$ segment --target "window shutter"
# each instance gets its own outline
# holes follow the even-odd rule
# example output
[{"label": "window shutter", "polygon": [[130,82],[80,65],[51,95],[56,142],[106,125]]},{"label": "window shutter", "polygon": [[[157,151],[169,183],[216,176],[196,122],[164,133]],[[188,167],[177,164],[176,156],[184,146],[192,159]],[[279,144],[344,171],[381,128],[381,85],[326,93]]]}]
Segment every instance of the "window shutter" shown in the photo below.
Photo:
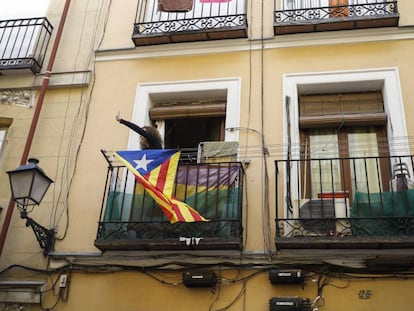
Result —
[{"label": "window shutter", "polygon": [[326,94],[300,95],[299,100],[300,128],[326,127],[337,126],[340,124],[349,125],[385,125],[387,118],[384,109],[382,95],[380,92],[366,92],[362,93]]},{"label": "window shutter", "polygon": [[185,103],[173,103],[161,104],[157,105],[150,109],[149,114],[151,120],[159,120],[174,119],[190,117],[210,117],[225,116],[226,110],[226,102],[187,102]]}]

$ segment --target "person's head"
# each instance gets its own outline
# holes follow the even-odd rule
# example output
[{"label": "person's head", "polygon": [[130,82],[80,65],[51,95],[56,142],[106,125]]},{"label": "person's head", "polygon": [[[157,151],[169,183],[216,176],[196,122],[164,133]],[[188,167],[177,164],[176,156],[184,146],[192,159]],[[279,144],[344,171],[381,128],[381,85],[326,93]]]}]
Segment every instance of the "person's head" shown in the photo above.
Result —
[{"label": "person's head", "polygon": [[[160,134],[156,128],[152,126],[144,126],[143,129],[150,135],[160,142],[161,145],[162,143],[162,139]],[[140,147],[142,150],[147,149],[151,149],[152,147],[146,138],[142,136],[140,136]]]}]

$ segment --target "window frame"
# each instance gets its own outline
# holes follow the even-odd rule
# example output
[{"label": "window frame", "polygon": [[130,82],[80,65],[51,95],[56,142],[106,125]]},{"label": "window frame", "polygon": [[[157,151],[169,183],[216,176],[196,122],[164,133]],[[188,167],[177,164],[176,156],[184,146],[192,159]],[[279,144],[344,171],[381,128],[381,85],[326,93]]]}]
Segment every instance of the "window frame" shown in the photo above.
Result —
[{"label": "window frame", "polygon": [[[135,124],[146,125],[151,124],[149,110],[155,106],[156,102],[153,98],[168,98],[173,99],[178,97],[182,100],[191,97],[193,93],[205,94],[205,96],[217,96],[216,93],[225,97],[226,105],[225,118],[226,116],[225,129],[232,128],[238,128],[240,123],[241,78],[224,78],[222,79],[183,81],[163,82],[143,83],[137,85],[136,95],[132,120]],[[239,131],[231,131],[225,130],[224,141],[239,141]],[[136,138],[135,134],[131,132],[128,141],[128,149],[139,149],[139,143]],[[159,129],[163,137],[165,127],[162,123]]]},{"label": "window frame", "polygon": [[[290,147],[291,151],[283,156],[286,161],[289,153],[293,159],[300,159],[299,103],[298,100],[300,94],[307,93],[341,92],[352,91],[364,91],[376,89],[381,91],[383,95],[384,106],[384,110],[387,116],[387,139],[390,144],[389,156],[402,156],[410,154],[405,116],[398,68],[380,68],[376,69],[367,69],[343,71],[316,72],[287,74],[283,76],[283,95],[285,99],[283,107],[283,134],[284,144]],[[290,193],[292,198],[301,198],[300,190],[295,188],[287,189],[286,175],[284,178],[284,193]],[[291,171],[291,177],[290,184],[299,184],[299,180],[301,173],[297,171]],[[391,142],[396,140],[394,139],[398,138],[399,148],[393,148]],[[285,202],[285,214],[288,215],[289,208]],[[294,170],[298,170],[301,168],[294,168]]]},{"label": "window frame", "polygon": [[0,157],[1,157],[3,150],[6,138],[7,132],[7,128],[5,128],[1,126],[0,127]]},{"label": "window frame", "polygon": [[[342,127],[336,131],[338,146],[342,146],[338,150],[338,157],[345,160],[340,162],[340,177],[342,192],[347,192],[350,204],[352,207],[353,191],[354,191],[352,183],[351,162],[349,159],[351,156],[349,141],[348,136],[351,129],[367,127],[373,127],[375,132],[378,156],[381,157],[386,157],[383,159],[379,159],[380,170],[381,174],[380,178],[382,187],[381,191],[389,191],[389,180],[391,180],[391,166],[388,158],[390,153],[387,138],[386,128],[384,125],[372,126],[359,126],[355,127],[351,126],[347,127]],[[301,162],[301,180],[303,180],[302,187],[307,190],[303,194],[304,198],[312,199],[311,189],[312,177],[310,164],[305,167],[306,161]],[[312,129],[306,128],[300,131],[301,141],[301,146],[306,146],[306,150],[301,151],[301,158],[305,160],[311,160],[310,143],[310,138]]]}]

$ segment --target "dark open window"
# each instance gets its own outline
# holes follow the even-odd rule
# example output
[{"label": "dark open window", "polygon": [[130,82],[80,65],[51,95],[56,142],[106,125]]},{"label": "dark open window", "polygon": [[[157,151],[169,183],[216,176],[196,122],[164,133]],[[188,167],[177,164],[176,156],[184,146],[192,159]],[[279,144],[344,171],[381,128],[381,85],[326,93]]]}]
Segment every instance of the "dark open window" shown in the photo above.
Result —
[{"label": "dark open window", "polygon": [[224,117],[199,117],[197,118],[187,118],[166,120],[166,131],[164,143],[166,148],[192,148],[197,147],[200,142],[207,141],[221,141],[224,137]]},{"label": "dark open window", "polygon": [[150,110],[150,116],[153,121],[158,120],[165,120],[165,129],[164,142],[165,148],[196,148],[200,142],[207,141],[220,141],[224,140],[224,134],[226,106],[225,102],[217,101],[204,101],[200,102],[186,102],[159,104]]}]

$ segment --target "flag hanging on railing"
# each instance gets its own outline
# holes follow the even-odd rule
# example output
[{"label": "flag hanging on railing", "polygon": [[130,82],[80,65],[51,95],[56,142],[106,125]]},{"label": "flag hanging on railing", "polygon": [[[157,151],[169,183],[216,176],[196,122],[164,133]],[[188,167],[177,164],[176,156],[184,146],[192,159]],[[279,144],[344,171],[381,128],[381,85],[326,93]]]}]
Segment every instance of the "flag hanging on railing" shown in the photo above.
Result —
[{"label": "flag hanging on railing", "polygon": [[192,10],[193,6],[193,0],[158,0],[158,11],[171,12],[187,12]]},{"label": "flag hanging on railing", "polygon": [[155,149],[153,150],[121,151],[117,151],[113,153],[134,175],[139,183],[140,183],[159,205],[162,210],[171,223],[180,222],[187,222],[208,221],[196,211],[187,204],[176,199],[172,195],[177,168],[180,155],[180,151],[169,149]]}]

